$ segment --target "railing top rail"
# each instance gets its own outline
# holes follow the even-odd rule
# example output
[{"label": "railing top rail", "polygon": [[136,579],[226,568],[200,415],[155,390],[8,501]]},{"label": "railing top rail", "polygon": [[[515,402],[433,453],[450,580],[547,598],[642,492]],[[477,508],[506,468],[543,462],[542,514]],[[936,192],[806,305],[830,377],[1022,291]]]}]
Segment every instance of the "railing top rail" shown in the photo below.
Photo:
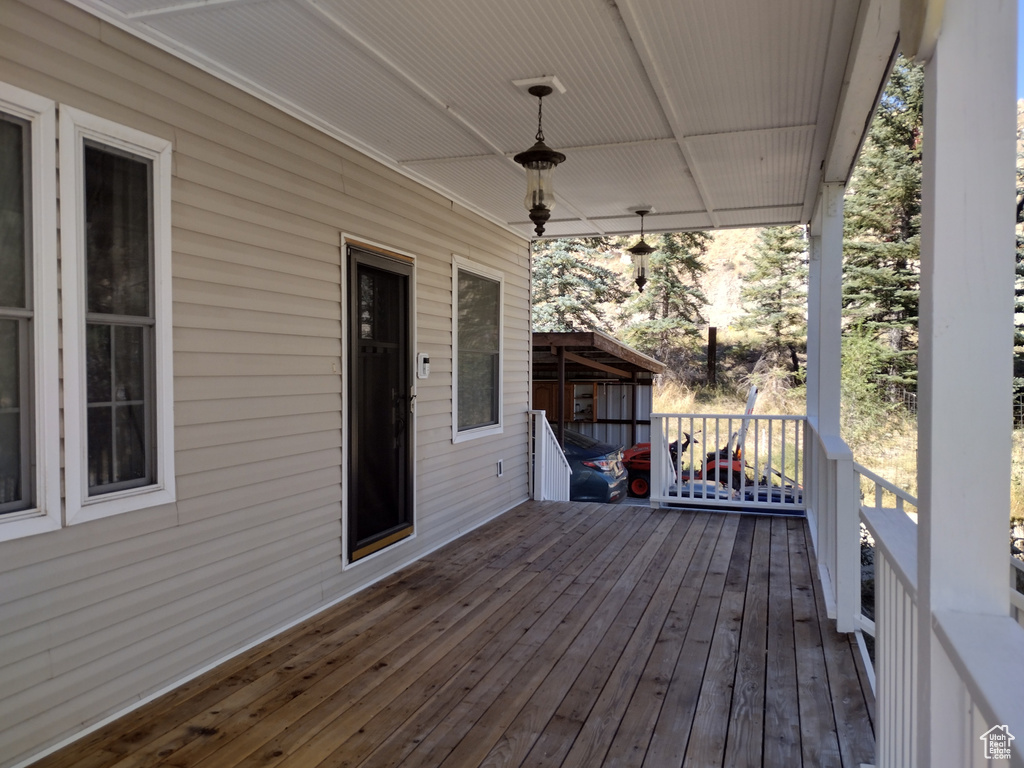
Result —
[{"label": "railing top rail", "polygon": [[892,515],[874,508],[862,508],[861,517],[875,541],[877,547],[880,547],[892,566],[894,571],[910,595],[917,596],[917,536],[916,525],[907,515]]},{"label": "railing top rail", "polygon": [[916,498],[901,488],[875,474],[859,463],[854,462],[854,471],[882,488],[916,507],[918,506],[918,502]]},{"label": "railing top rail", "polygon": [[1014,662],[1024,639],[1024,628],[1008,616],[967,613],[936,609],[931,617],[935,635],[944,648],[970,696],[987,722],[1004,724],[1010,733],[1024,733],[1024,665]]},{"label": "railing top rail", "polygon": [[813,423],[809,420],[811,428],[819,443],[822,447],[828,460],[833,461],[843,460],[852,461],[853,457],[852,451],[843,439],[837,435],[825,434],[820,433],[815,427]]},{"label": "railing top rail", "polygon": [[807,417],[804,415],[761,415],[757,414],[747,415],[741,413],[721,414],[671,413],[652,413],[651,418],[678,418],[709,419],[727,419],[740,420],[744,419],[765,421],[766,420],[777,420],[804,421]]}]

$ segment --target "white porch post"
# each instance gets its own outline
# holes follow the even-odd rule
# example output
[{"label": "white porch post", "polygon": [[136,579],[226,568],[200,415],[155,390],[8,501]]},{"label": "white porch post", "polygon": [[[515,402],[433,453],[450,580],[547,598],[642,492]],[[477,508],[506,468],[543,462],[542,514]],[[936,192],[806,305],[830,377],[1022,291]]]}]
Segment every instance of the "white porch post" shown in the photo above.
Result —
[{"label": "white porch post", "polygon": [[819,195],[815,208],[818,213],[808,229],[809,244],[807,327],[806,410],[810,432],[811,441],[805,458],[807,483],[809,528],[820,569],[824,562],[822,558],[822,543],[825,532],[820,527],[824,496],[819,479],[822,475],[817,426],[819,389],[820,341],[820,297],[821,255],[820,222],[821,199]]},{"label": "white porch post", "polygon": [[[819,411],[818,404],[820,385],[819,369],[820,365],[821,293],[821,239],[819,214],[809,227],[809,244],[807,330],[806,413],[812,423],[816,425]],[[820,196],[816,208],[819,213],[822,207]]]},{"label": "white porch post", "polygon": [[808,415],[817,432],[823,450],[816,452],[812,472],[817,557],[825,569],[833,592],[837,630],[845,632],[854,631],[859,610],[859,520],[853,485],[852,457],[840,435],[843,202],[845,188],[842,183],[825,183],[822,187],[811,229],[808,304]]},{"label": "white porch post", "polygon": [[1015,54],[1016,0],[946,0],[941,32],[932,60],[926,66],[919,376],[918,677],[918,764],[924,766],[961,766],[964,754],[975,754],[978,735],[950,725],[963,723],[962,697],[950,694],[952,669],[935,634],[933,622],[935,611],[1004,616],[1008,614],[1007,571],[1010,459],[1015,193]]},{"label": "white porch post", "polygon": [[820,204],[820,272],[817,364],[817,416],[819,429],[822,434],[840,436],[841,337],[842,297],[843,211],[845,185],[841,183],[827,183],[822,185]]}]

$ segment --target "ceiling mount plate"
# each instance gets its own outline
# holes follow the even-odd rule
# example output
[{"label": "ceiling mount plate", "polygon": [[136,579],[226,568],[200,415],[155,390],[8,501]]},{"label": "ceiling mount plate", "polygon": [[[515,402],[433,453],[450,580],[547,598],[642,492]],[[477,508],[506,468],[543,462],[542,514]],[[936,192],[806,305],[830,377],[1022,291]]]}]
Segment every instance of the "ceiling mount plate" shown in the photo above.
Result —
[{"label": "ceiling mount plate", "polygon": [[646,215],[656,213],[656,209],[652,205],[648,204],[641,204],[626,209],[631,213],[638,214],[642,212]]},{"label": "ceiling mount plate", "polygon": [[560,82],[556,76],[543,76],[541,77],[517,80],[512,81],[513,85],[522,90],[529,92],[529,89],[534,86],[547,86],[551,88],[554,93],[565,94],[566,88]]}]

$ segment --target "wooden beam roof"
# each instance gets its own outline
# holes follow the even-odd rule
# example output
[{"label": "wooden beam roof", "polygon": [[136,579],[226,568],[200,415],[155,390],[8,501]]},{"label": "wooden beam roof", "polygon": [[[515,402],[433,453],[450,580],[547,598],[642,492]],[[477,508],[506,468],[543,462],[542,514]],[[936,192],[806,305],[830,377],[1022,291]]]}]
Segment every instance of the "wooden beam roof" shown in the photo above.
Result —
[{"label": "wooden beam roof", "polygon": [[656,374],[664,373],[666,365],[629,347],[610,336],[598,331],[581,332],[533,333],[533,367],[535,373],[556,370],[558,349],[565,352],[566,370],[573,373],[586,373],[592,375],[608,374],[623,378],[630,378],[637,373]]}]

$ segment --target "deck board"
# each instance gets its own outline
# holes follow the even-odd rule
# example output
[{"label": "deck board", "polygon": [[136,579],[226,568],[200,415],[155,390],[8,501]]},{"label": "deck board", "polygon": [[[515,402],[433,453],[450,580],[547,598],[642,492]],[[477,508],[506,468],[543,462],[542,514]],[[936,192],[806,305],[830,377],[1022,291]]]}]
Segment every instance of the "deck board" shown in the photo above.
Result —
[{"label": "deck board", "polygon": [[529,502],[353,597],[216,668],[37,763],[38,768],[168,766],[179,768],[441,766],[448,768],[582,767],[856,766],[873,761],[873,703],[852,637],[837,634],[827,618],[805,522],[800,520],[607,505]]},{"label": "deck board", "polygon": [[802,522],[789,519],[787,523],[789,539],[797,677],[799,696],[799,718],[804,765],[819,765],[822,768],[839,768],[841,764],[835,719],[831,708],[821,629],[818,618]]},{"label": "deck board", "polygon": [[755,519],[750,550],[737,552],[737,559],[749,556],[744,609],[733,689],[733,697],[724,765],[739,768],[750,768],[763,765],[763,746],[768,600],[771,519],[766,516]]}]

